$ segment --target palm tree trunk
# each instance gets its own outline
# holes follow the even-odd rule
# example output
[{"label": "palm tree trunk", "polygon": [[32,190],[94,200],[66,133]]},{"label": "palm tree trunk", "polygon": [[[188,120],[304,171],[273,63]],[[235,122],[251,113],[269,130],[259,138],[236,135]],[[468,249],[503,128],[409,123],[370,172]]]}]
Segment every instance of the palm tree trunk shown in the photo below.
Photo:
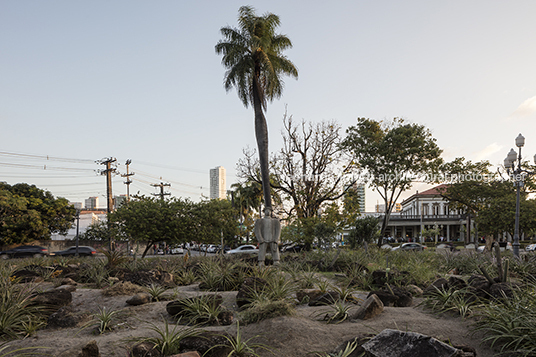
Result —
[{"label": "palm tree trunk", "polygon": [[269,164],[268,145],[268,133],[266,120],[263,111],[262,102],[260,94],[260,90],[258,81],[256,77],[253,78],[253,97],[255,117],[255,131],[259,155],[262,184],[265,206],[265,216],[270,217],[272,212],[272,205],[270,191]]}]

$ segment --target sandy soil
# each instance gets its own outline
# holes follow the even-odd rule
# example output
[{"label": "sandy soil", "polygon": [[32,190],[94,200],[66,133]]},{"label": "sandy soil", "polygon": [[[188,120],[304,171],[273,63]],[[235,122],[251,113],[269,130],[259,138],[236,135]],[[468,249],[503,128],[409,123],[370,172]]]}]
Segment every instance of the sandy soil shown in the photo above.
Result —
[{"label": "sandy soil", "polygon": [[[386,307],[383,313],[374,319],[356,322],[347,321],[337,324],[328,324],[319,320],[319,316],[327,307],[313,307],[299,305],[295,316],[279,317],[240,327],[241,333],[245,339],[258,336],[254,341],[270,346],[274,350],[274,354],[262,350],[258,351],[261,356],[286,356],[290,357],[309,356],[316,356],[316,353],[329,352],[344,341],[365,333],[375,334],[387,328],[416,332],[432,336],[444,340],[449,340],[454,344],[462,344],[476,348],[478,356],[486,357],[494,355],[492,350],[485,346],[481,346],[481,336],[471,334],[468,322],[456,317],[445,316],[439,317],[425,312],[419,307],[398,308]],[[35,346],[48,347],[44,355],[59,357],[77,356],[83,346],[92,340],[96,340],[102,356],[126,356],[134,338],[152,336],[156,334],[149,328],[151,323],[162,326],[164,319],[171,320],[165,309],[166,301],[136,306],[131,306],[125,303],[130,296],[104,297],[101,290],[79,287],[73,294],[72,306],[76,312],[97,312],[99,307],[104,307],[108,310],[121,310],[122,314],[114,330],[100,335],[90,328],[45,329],[38,331],[36,335],[25,339],[10,342],[11,347],[22,347]],[[189,297],[204,293],[199,290],[197,284],[178,288],[179,297]],[[224,297],[224,305],[234,311],[235,317],[239,314],[235,302],[236,292],[221,293]],[[225,331],[236,335],[236,323],[229,326],[207,327],[203,329],[217,331]],[[362,299],[366,297],[366,292],[357,296]]]}]

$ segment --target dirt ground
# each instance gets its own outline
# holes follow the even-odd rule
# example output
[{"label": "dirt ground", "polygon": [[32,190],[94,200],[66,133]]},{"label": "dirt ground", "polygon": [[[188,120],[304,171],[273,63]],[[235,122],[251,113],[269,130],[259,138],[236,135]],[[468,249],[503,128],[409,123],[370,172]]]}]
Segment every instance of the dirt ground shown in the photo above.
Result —
[{"label": "dirt ground", "polygon": [[[262,350],[258,350],[259,356],[283,356],[287,357],[314,356],[318,353],[330,352],[341,343],[361,334],[368,333],[376,334],[387,328],[420,333],[444,340],[449,340],[454,344],[466,345],[476,348],[478,357],[493,357],[493,351],[488,347],[481,344],[481,335],[472,335],[469,322],[456,317],[445,316],[439,317],[423,311],[417,304],[417,300],[413,307],[403,308],[386,307],[382,314],[373,319],[356,322],[347,321],[337,324],[327,324],[318,318],[328,307],[311,307],[304,305],[298,306],[295,316],[279,317],[240,327],[241,334],[246,339],[258,336],[254,341],[269,346],[275,353]],[[99,307],[104,307],[108,310],[122,310],[122,314],[114,330],[100,335],[90,328],[43,329],[25,340],[9,341],[10,348],[35,346],[48,347],[44,354],[48,356],[62,357],[77,356],[83,346],[92,340],[96,340],[102,357],[115,356],[128,356],[128,348],[133,345],[132,339],[139,337],[147,337],[156,335],[150,328],[151,323],[162,327],[164,319],[171,320],[165,308],[168,301],[156,302],[138,306],[131,306],[125,303],[130,295],[108,297],[103,295],[101,290],[79,287],[73,294],[72,306],[76,312],[97,312]],[[219,293],[224,297],[224,305],[233,311],[236,319],[239,313],[235,302],[236,292]],[[199,290],[197,284],[178,288],[178,298],[189,297],[204,293]],[[204,330],[221,331],[236,334],[237,324],[227,326],[205,327]],[[362,293],[355,297],[364,299],[367,293]]]}]

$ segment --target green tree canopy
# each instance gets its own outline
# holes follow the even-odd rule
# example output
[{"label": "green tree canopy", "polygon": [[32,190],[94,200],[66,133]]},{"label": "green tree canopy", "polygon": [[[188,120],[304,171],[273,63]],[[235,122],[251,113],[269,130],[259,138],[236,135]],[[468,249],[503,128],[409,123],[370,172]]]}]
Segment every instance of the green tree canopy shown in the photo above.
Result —
[{"label": "green tree canopy", "polygon": [[0,182],[0,240],[4,245],[25,243],[41,239],[49,239],[52,233],[66,234],[73,224],[76,210],[65,198],[56,198],[49,192],[38,188],[34,185],[29,185],[24,183],[16,184],[12,186],[4,182]]},{"label": "green tree canopy", "polygon": [[401,193],[411,187],[413,181],[418,178],[428,182],[432,182],[442,163],[440,156],[442,151],[438,146],[430,131],[423,125],[408,123],[401,119],[396,118],[391,122],[387,123],[359,117],[357,125],[349,127],[347,131],[347,136],[343,141],[342,145],[353,157],[356,163],[360,168],[365,170],[366,177],[370,186],[377,191],[384,200],[385,208],[385,214],[382,222],[381,235],[383,235],[387,227],[392,210]]},{"label": "green tree canopy", "polygon": [[364,216],[356,219],[354,227],[350,232],[348,238],[351,248],[353,249],[358,247],[365,243],[369,243],[380,237],[380,223],[381,219],[377,217],[371,216]]}]

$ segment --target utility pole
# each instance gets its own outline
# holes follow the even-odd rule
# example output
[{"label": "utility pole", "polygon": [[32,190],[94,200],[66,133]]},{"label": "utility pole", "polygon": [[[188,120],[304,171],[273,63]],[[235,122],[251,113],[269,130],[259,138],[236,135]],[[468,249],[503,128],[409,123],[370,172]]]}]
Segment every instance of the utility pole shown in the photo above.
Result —
[{"label": "utility pole", "polygon": [[163,200],[165,195],[170,195],[170,193],[168,192],[164,192],[164,187],[170,187],[171,185],[172,184],[160,182],[162,183],[158,184],[151,184],[151,186],[160,188],[160,193],[154,194],[152,195],[156,196],[160,196],[160,199]]},{"label": "utility pole", "polygon": [[[112,169],[112,163],[116,162],[116,158],[106,158],[96,162],[102,165],[106,165],[106,170],[100,170],[100,175],[106,175],[107,183],[107,216],[108,228],[110,228],[110,218],[109,216],[113,209],[112,182],[111,176],[116,170],[115,166]],[[109,250],[112,251],[112,238],[113,237],[109,236]]]},{"label": "utility pole", "polygon": [[127,159],[126,164],[126,174],[122,174],[121,177],[125,177],[128,179],[123,183],[127,185],[127,202],[131,201],[130,200],[129,189],[129,187],[132,182],[132,180],[130,180],[130,176],[132,176],[136,173],[129,173],[129,166],[131,162],[131,160],[129,159]]}]

